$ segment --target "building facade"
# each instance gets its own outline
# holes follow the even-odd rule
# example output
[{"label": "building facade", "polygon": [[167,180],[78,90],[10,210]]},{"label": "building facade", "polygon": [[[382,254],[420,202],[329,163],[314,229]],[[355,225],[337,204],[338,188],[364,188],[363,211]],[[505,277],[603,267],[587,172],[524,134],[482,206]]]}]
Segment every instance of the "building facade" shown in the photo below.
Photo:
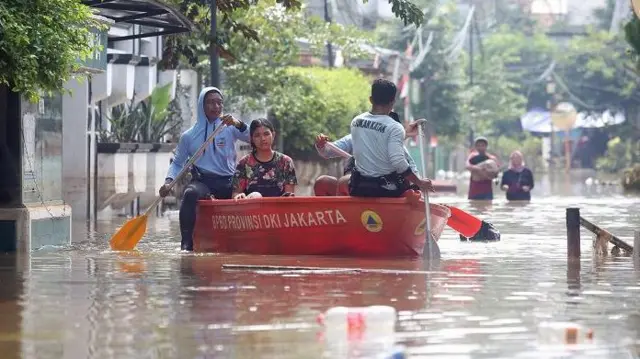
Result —
[{"label": "building facade", "polygon": [[3,172],[0,188],[0,250],[25,252],[48,245],[56,246],[69,244],[72,237],[72,218],[81,219],[92,218],[90,208],[95,207],[98,162],[97,149],[100,115],[108,112],[110,107],[132,98],[137,91],[139,98],[147,97],[157,83],[170,82],[166,74],[158,73],[155,64],[161,52],[162,36],[172,33],[190,31],[191,25],[189,21],[173,9],[154,1],[136,1],[130,0],[102,1],[84,0],[83,3],[96,9],[96,19],[109,27],[108,31],[93,29],[94,36],[92,40],[101,45],[101,49],[80,65],[83,71],[63,86],[71,93],[60,93],[44,96],[36,103],[31,103],[5,86],[0,86],[0,166]]}]

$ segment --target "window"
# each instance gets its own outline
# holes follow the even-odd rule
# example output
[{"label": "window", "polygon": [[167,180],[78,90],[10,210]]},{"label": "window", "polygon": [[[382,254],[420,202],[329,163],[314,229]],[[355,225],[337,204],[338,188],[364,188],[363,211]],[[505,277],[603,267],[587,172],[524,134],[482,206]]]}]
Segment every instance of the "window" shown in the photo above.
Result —
[{"label": "window", "polygon": [[23,127],[22,131],[23,175],[23,202],[27,204],[62,200],[62,94],[55,94],[51,96],[43,96],[39,102],[34,104],[23,98],[22,103],[22,115]]}]

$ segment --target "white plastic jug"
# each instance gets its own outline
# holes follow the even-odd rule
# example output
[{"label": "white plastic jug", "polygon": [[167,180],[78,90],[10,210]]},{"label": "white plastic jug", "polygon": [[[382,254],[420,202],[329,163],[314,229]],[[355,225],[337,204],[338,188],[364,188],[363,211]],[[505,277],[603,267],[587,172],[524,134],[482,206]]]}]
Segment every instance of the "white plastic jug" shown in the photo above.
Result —
[{"label": "white plastic jug", "polygon": [[381,354],[387,353],[394,348],[395,340],[395,327],[397,315],[395,308],[388,306],[370,306],[368,307],[334,307],[319,315],[317,320],[324,328],[323,338],[327,349],[331,354],[331,358],[350,358],[365,355],[365,357],[377,357]]},{"label": "white plastic jug", "polygon": [[591,344],[593,341],[593,332],[590,328],[586,328],[579,324],[567,322],[544,322],[539,325],[538,332],[538,338],[539,344],[546,345],[563,345],[586,344]]}]

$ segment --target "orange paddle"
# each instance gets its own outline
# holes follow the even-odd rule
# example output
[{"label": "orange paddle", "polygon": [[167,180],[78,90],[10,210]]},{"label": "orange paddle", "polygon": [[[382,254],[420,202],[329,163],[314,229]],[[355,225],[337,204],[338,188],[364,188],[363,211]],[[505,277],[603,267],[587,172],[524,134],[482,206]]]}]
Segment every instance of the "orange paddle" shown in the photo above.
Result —
[{"label": "orange paddle", "polygon": [[[152,210],[162,201],[163,197],[158,197],[143,214],[128,221],[113,235],[110,241],[110,246],[112,250],[123,251],[134,249],[137,244],[142,238],[146,231],[148,217]],[[173,180],[168,186],[170,191],[180,179],[187,173],[189,169],[204,151],[208,144],[215,138],[225,126],[222,122],[209,136],[196,152],[185,165],[180,173]]]}]

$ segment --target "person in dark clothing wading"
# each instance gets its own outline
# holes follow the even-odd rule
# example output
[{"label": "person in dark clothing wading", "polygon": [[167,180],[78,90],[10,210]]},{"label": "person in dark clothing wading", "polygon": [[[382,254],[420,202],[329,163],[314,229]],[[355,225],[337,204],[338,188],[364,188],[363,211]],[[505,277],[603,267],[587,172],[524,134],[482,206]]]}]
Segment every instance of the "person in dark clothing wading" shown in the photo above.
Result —
[{"label": "person in dark clothing wading", "polygon": [[501,187],[506,193],[507,200],[512,201],[529,201],[531,198],[531,191],[534,187],[534,179],[532,173],[525,165],[522,153],[519,151],[514,151],[510,156],[510,162],[509,169],[502,174]]}]

